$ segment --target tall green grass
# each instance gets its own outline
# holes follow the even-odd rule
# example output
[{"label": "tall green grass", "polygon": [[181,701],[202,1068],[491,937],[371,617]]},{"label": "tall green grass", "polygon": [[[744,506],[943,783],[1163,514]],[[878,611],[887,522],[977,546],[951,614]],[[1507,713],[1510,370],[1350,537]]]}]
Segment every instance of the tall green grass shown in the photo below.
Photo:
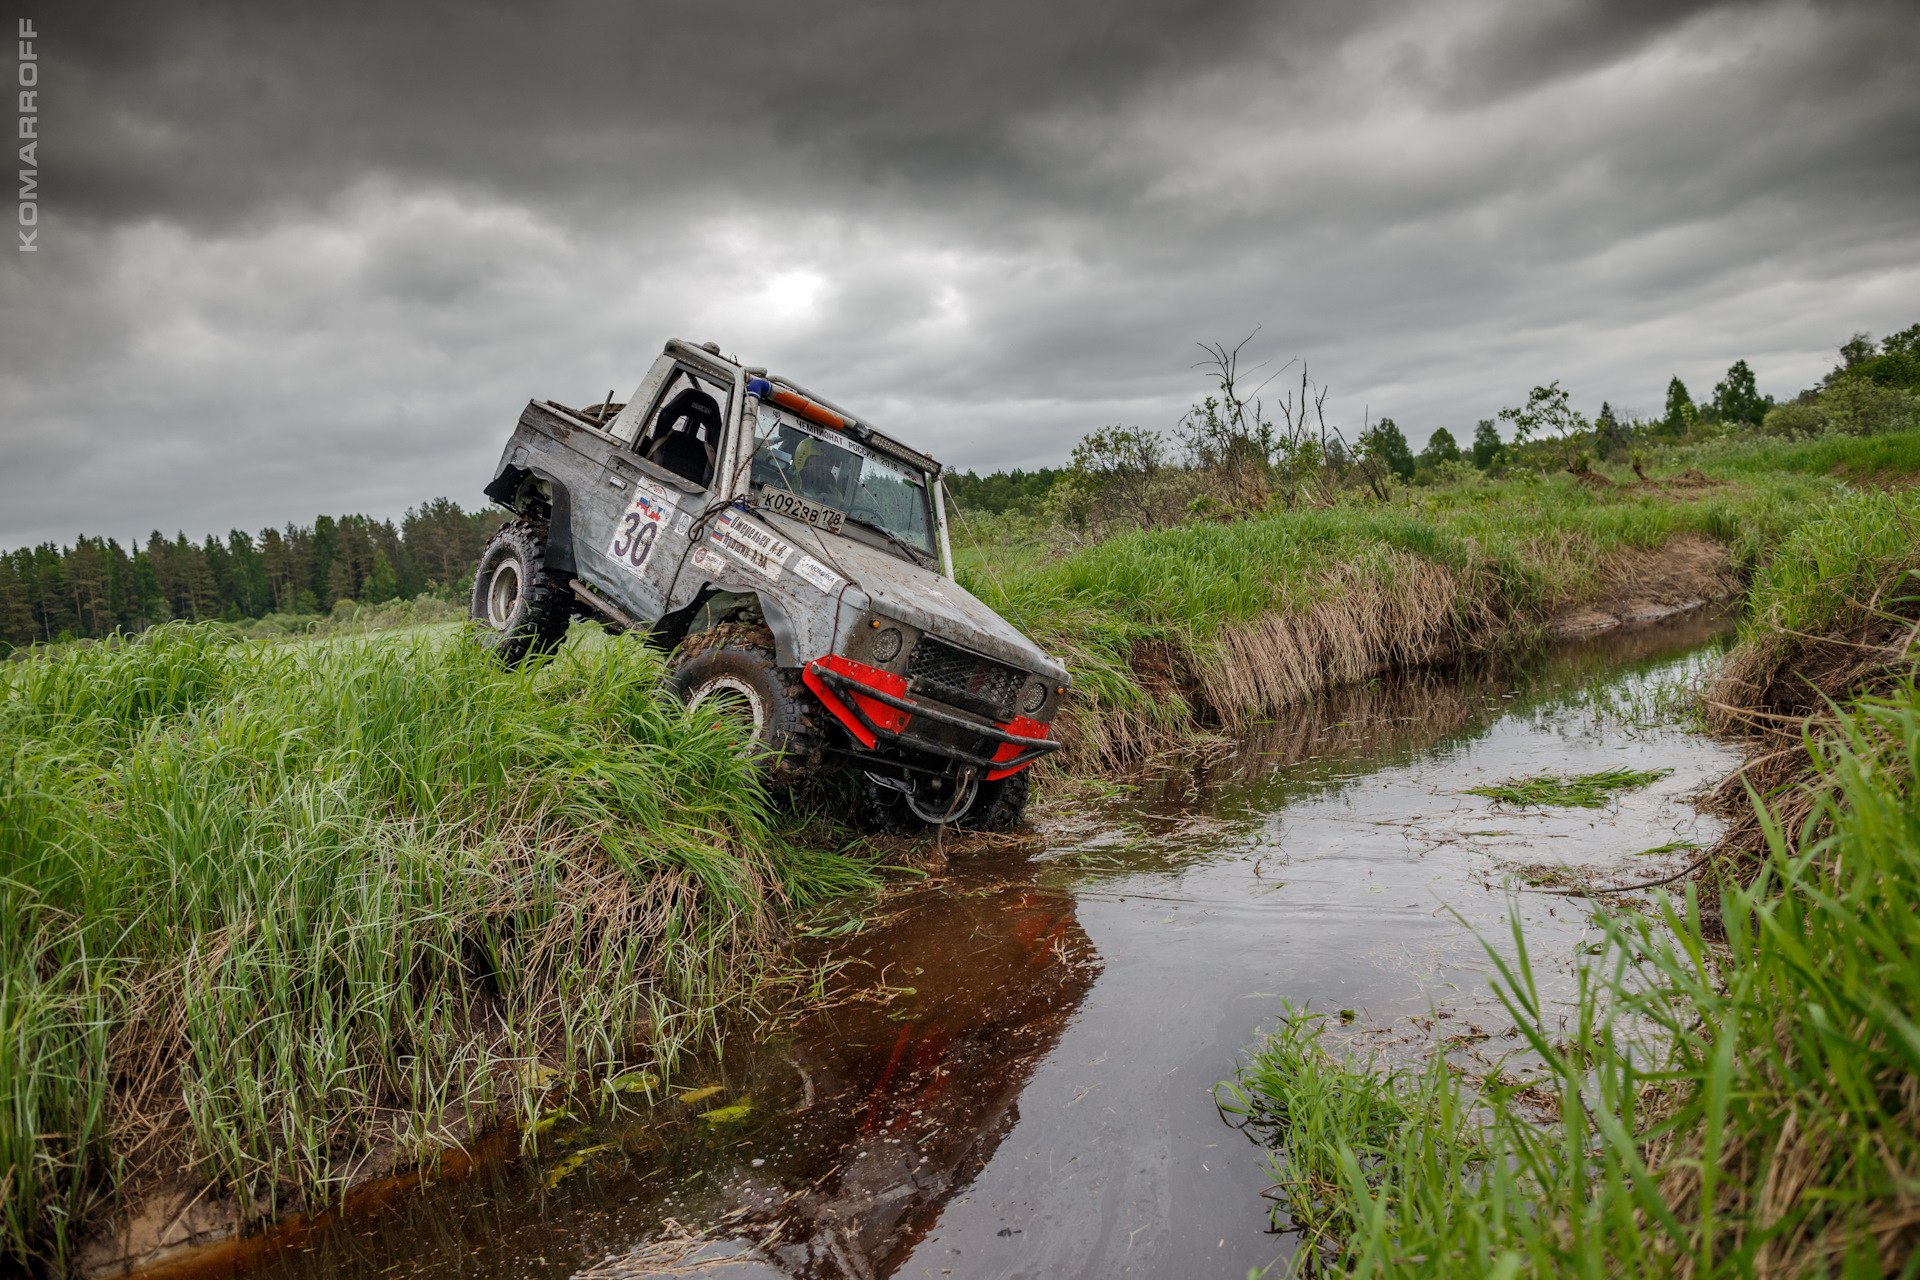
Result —
[{"label": "tall green grass", "polygon": [[1900,479],[1920,475],[1920,432],[1907,432],[1868,437],[1834,435],[1808,440],[1745,437],[1652,451],[1649,461],[1657,467],[1697,466],[1715,476],[1738,477],[1786,473],[1836,476],[1843,479],[1864,481]]},{"label": "tall green grass", "polygon": [[1920,584],[1914,575],[1920,568],[1920,492],[1864,490],[1821,507],[1781,547],[1755,584],[1741,640],[1749,647],[1848,630],[1866,622],[1913,615]]},{"label": "tall green grass", "polygon": [[1793,846],[1770,824],[1770,856],[1756,882],[1723,888],[1724,947],[1709,935],[1690,886],[1683,904],[1666,898],[1657,917],[1600,917],[1605,950],[1582,968],[1572,1009],[1545,1003],[1515,910],[1516,961],[1492,950],[1496,991],[1539,1063],[1537,1079],[1457,1076],[1438,1054],[1422,1069],[1333,1057],[1319,1042],[1312,1019],[1295,1013],[1253,1055],[1222,1101],[1273,1148],[1277,1225],[1302,1234],[1295,1268],[1365,1277],[1920,1275],[1920,877],[1920,691],[1909,681],[1893,697],[1862,701],[1814,754],[1833,785],[1804,845]]},{"label": "tall green grass", "polygon": [[793,848],[769,835],[760,791],[729,727],[662,710],[658,659],[637,643],[571,648],[535,669],[512,674],[450,637],[268,647],[226,643],[212,629],[167,627],[133,642],[7,665],[0,692],[0,1257],[58,1265],[115,1186],[177,1164],[184,1144],[200,1172],[265,1205],[323,1198],[363,1168],[380,1142],[417,1157],[496,1114],[536,1106],[539,1083],[651,1043],[664,1049],[702,1023],[773,907],[871,883],[861,865]]},{"label": "tall green grass", "polygon": [[[1309,619],[1317,612],[1335,612],[1362,592],[1373,598],[1367,628],[1407,631],[1405,636],[1325,632],[1320,657],[1367,644],[1388,655],[1469,651],[1531,641],[1560,606],[1602,594],[1625,557],[1691,533],[1726,544],[1734,572],[1750,575],[1841,483],[1825,475],[1767,465],[1738,469],[1737,482],[1703,489],[1588,488],[1567,477],[1525,476],[1467,486],[1402,491],[1390,505],[1364,501],[1286,510],[1229,523],[1200,521],[1121,535],[1049,560],[1027,545],[1014,556],[956,539],[962,582],[1071,665],[1077,689],[1070,720],[1127,719],[1148,732],[1081,733],[1104,744],[1074,756],[1083,765],[1204,723],[1235,723],[1235,667],[1245,662],[1225,640],[1231,632],[1257,629],[1263,618]],[[1446,588],[1440,636],[1432,633],[1436,583]],[[1835,450],[1882,448],[1889,439],[1841,441]],[[1748,455],[1732,453],[1707,467],[1718,474]],[[1747,450],[1773,457],[1765,441]]]}]

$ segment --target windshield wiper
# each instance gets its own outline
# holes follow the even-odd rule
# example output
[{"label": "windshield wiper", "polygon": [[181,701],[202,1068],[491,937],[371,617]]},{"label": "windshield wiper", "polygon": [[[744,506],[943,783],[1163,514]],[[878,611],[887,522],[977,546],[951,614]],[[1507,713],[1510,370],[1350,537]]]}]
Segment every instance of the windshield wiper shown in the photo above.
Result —
[{"label": "windshield wiper", "polygon": [[919,567],[926,567],[922,559],[925,553],[918,550],[881,525],[859,517],[849,515],[845,517],[847,522],[859,525],[879,533],[908,554],[909,559]]}]

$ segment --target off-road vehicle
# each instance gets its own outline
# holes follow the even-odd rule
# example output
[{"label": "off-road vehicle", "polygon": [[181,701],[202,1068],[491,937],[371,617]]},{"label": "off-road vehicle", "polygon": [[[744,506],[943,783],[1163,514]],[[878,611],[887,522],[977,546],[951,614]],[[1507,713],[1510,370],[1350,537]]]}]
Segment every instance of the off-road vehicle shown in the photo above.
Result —
[{"label": "off-road vehicle", "polygon": [[689,708],[711,704],[740,720],[772,785],[786,790],[831,769],[858,771],[867,820],[881,829],[937,822],[998,831],[1013,825],[1025,805],[1032,763],[1058,747],[1048,730],[1069,684],[1066,669],[954,581],[940,463],[791,381],[722,357],[716,345],[671,340],[628,401],[573,409],[550,400],[528,403],[484,492],[517,516],[499,530],[481,557],[471,597],[475,636],[511,665],[558,645],[575,616],[638,635],[669,653],[667,691]]}]

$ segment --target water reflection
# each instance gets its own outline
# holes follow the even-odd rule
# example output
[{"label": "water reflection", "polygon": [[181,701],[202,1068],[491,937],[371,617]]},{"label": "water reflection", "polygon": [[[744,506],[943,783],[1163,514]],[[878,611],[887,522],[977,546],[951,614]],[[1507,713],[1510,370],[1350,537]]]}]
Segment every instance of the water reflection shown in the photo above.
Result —
[{"label": "water reflection", "polygon": [[831,956],[841,964],[823,997],[755,1041],[734,1040],[724,1058],[683,1064],[661,1102],[596,1115],[577,1106],[553,1117],[533,1159],[501,1158],[422,1191],[371,1198],[322,1230],[282,1232],[277,1256],[260,1268],[236,1253],[199,1260],[193,1275],[570,1275],[589,1265],[602,1275],[644,1275],[675,1252],[644,1246],[689,1224],[747,1246],[782,1273],[808,1278],[886,1275],[912,1247],[950,1198],[970,1183],[1019,1120],[1018,1100],[1035,1064],[1049,1052],[1100,970],[1069,893],[1036,887],[1022,853],[992,850],[969,861],[963,887],[936,880],[863,908],[868,918],[834,922],[832,942],[802,943],[802,958]]},{"label": "water reflection", "polygon": [[[972,1181],[1019,1119],[1018,1098],[1036,1062],[1050,1051],[1099,970],[1069,895],[1021,881],[973,883],[960,895],[933,885],[903,904],[853,952],[854,964],[877,975],[880,983],[836,1006],[807,1014],[779,1043],[801,1095],[783,1097],[788,1141],[799,1158],[750,1172],[736,1169],[729,1193],[742,1201],[728,1218],[796,1276],[884,1275],[916,1242],[947,1199]],[[775,1206],[775,1186],[789,1190]]]}]

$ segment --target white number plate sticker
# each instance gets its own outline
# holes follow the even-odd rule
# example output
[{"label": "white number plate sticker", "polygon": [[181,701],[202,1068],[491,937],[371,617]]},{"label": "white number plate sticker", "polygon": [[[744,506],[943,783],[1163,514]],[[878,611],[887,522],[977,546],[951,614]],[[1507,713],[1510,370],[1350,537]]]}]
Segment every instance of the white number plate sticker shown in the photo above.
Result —
[{"label": "white number plate sticker", "polygon": [[641,493],[619,519],[607,551],[608,557],[635,575],[644,574],[670,509],[658,496]]},{"label": "white number plate sticker", "polygon": [[768,511],[795,519],[833,533],[840,532],[845,516],[843,512],[805,499],[786,489],[763,484],[760,489],[760,505]]},{"label": "white number plate sticker", "polygon": [[770,579],[777,580],[785,563],[794,551],[793,547],[769,531],[732,511],[722,512],[713,522],[709,538],[711,542]]}]

